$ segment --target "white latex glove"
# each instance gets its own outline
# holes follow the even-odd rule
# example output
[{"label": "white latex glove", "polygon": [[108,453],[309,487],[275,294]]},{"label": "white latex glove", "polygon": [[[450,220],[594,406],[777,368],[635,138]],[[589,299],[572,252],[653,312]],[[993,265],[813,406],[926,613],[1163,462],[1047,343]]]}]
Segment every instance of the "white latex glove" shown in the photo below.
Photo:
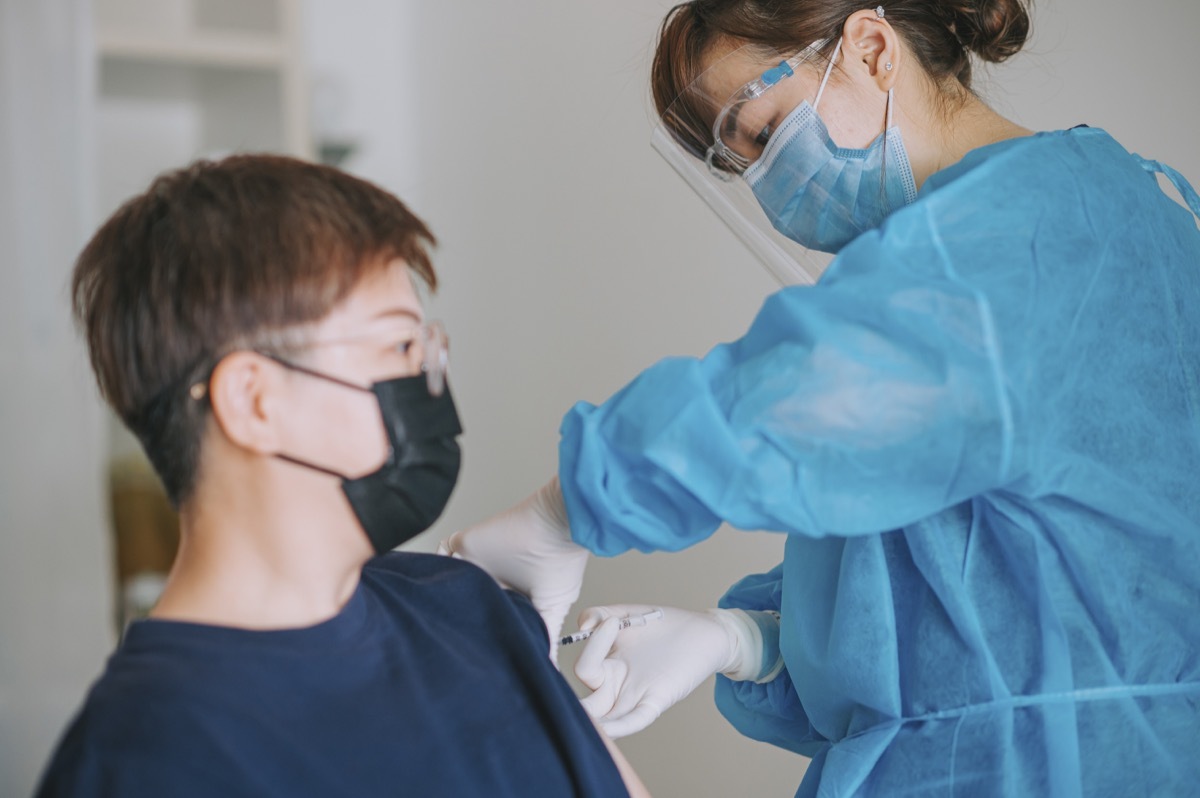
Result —
[{"label": "white latex glove", "polygon": [[558,643],[564,619],[579,595],[589,552],[571,540],[569,526],[558,478],[556,477],[519,504],[485,521],[455,533],[438,547],[439,553],[463,558],[481,567],[500,583],[528,596],[546,624],[550,638],[550,657],[556,664]]},{"label": "white latex glove", "polygon": [[[616,605],[586,609],[579,617],[580,630],[594,630],[575,666],[575,674],[595,692],[581,700],[585,709],[612,739],[620,738],[646,728],[668,708],[684,698],[715,672],[740,680],[755,679],[762,669],[763,636],[755,622],[741,610],[712,609],[699,612],[661,606],[663,618],[621,630],[619,618],[642,615],[657,608],[649,605]],[[771,678],[779,671],[773,667]]]}]

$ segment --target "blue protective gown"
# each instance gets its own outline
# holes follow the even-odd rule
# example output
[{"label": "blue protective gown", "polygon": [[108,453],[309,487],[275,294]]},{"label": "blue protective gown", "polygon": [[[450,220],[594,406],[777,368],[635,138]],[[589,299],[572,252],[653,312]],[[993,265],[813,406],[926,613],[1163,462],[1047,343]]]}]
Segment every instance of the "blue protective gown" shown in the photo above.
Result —
[{"label": "blue protective gown", "polygon": [[[717,680],[717,705],[742,733],[814,757],[798,795],[1127,796],[1200,794],[1200,237],[1194,217],[1160,190],[1149,166],[1099,129],[1078,128],[990,145],[927,180],[919,199],[843,249],[817,286],[786,288],[769,298],[746,335],[699,358],[664,359],[600,406],[579,403],[562,422],[560,476],[575,539],[598,554],[685,548],[711,535],[723,520],[740,529],[787,532],[783,564],[733,586],[722,606],[779,610],[785,670],[769,684]],[[1178,179],[1197,213],[1200,200]]]}]

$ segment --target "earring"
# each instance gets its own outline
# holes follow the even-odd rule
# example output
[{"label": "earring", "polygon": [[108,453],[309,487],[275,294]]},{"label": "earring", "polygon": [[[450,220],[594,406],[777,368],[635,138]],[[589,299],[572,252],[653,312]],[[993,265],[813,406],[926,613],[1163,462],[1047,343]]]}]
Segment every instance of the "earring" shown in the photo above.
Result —
[{"label": "earring", "polygon": [[883,6],[880,5],[876,7],[875,11],[877,18],[882,19],[885,17],[885,11]]},{"label": "earring", "polygon": [[886,71],[890,71],[893,69],[893,65],[890,61],[885,64],[885,69]]}]

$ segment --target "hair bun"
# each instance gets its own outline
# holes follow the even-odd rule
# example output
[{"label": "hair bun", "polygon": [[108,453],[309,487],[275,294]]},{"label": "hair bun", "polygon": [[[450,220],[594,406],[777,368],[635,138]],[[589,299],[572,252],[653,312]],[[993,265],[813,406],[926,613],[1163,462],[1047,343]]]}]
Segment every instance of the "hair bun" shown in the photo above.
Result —
[{"label": "hair bun", "polygon": [[1027,0],[951,0],[949,4],[954,32],[965,48],[987,62],[1001,62],[1020,51],[1027,40],[1030,29],[1030,18],[1027,7]]}]

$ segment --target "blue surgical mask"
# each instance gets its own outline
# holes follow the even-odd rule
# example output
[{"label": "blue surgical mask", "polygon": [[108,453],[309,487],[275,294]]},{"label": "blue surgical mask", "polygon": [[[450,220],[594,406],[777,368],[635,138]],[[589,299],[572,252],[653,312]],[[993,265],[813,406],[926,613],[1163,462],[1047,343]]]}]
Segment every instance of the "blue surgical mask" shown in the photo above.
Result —
[{"label": "blue surgical mask", "polygon": [[[878,227],[889,213],[913,202],[918,192],[899,128],[891,126],[892,95],[889,90],[887,120],[883,134],[865,149],[841,148],[834,143],[816,110],[830,73],[828,68],[814,104],[805,101],[788,115],[770,139],[760,158],[746,170],[744,177],[775,228],[785,236],[811,249],[834,254],[863,232]],[[830,62],[831,68],[840,50],[840,41]]]}]

